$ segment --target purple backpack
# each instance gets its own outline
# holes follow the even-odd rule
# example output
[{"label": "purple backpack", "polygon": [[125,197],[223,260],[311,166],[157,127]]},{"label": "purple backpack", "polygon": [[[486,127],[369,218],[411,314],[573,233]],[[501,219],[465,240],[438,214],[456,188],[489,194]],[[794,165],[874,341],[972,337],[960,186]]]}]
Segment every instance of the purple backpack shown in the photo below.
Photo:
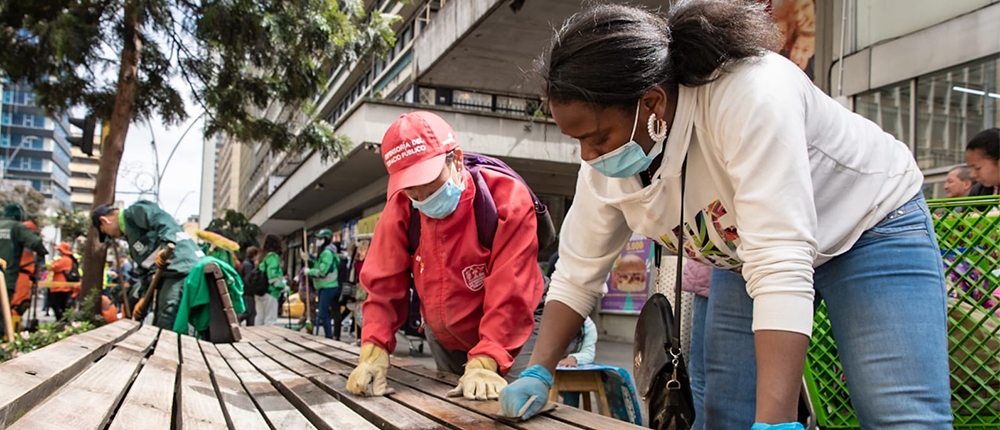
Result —
[{"label": "purple backpack", "polygon": [[[498,215],[496,205],[491,193],[480,173],[481,169],[489,169],[515,178],[527,186],[531,196],[537,222],[536,232],[539,249],[543,249],[555,241],[557,233],[547,208],[537,197],[519,174],[499,159],[479,154],[465,153],[463,163],[472,175],[476,192],[473,203],[479,242],[485,248],[491,250],[493,245],[498,223]],[[414,255],[419,244],[420,232],[420,214],[416,208],[411,208],[411,215],[408,233],[409,243],[409,254]]]}]

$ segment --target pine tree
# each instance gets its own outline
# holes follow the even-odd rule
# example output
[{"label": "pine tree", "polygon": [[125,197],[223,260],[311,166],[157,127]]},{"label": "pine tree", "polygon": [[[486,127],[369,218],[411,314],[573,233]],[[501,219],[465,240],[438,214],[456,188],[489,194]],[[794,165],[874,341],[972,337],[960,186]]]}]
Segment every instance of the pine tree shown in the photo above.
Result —
[{"label": "pine tree", "polygon": [[[363,0],[0,0],[0,69],[10,81],[30,84],[38,95],[38,104],[53,114],[83,106],[110,128],[102,144],[99,172],[96,179],[95,204],[111,203],[129,124],[155,117],[167,124],[178,124],[188,117],[180,91],[190,90],[198,104],[206,111],[205,133],[209,136],[222,132],[244,143],[263,142],[274,151],[317,152],[325,159],[342,154],[347,140],[336,135],[329,124],[313,116],[310,105],[327,86],[334,71],[372,52],[383,56],[395,41],[391,25],[397,17],[365,11]],[[98,242],[96,229],[90,228],[84,260],[83,296],[100,285],[106,246]],[[173,88],[170,77],[181,76],[187,88]]]}]

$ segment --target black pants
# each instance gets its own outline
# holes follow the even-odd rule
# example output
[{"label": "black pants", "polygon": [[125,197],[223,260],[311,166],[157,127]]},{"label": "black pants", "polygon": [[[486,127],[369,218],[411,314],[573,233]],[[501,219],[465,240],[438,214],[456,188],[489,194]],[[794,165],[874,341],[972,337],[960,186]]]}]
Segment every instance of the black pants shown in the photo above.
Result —
[{"label": "black pants", "polygon": [[67,307],[71,294],[70,292],[53,292],[49,291],[49,304],[55,315],[56,321],[61,320]]},{"label": "black pants", "polygon": [[245,313],[240,314],[239,318],[240,322],[245,321],[247,326],[254,326],[255,322],[256,315],[255,296],[252,294],[244,294],[243,298],[245,306]]}]

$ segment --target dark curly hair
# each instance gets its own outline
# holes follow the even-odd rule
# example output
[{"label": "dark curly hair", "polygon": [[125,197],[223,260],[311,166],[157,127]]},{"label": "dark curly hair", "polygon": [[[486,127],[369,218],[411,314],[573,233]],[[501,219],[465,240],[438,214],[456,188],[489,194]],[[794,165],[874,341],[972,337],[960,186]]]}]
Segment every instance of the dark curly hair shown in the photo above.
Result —
[{"label": "dark curly hair", "polygon": [[637,100],[653,87],[672,83],[687,86],[703,85],[717,78],[716,72],[741,59],[760,56],[767,52],[780,49],[781,33],[761,2],[748,0],[683,0],[676,4],[666,16],[635,6],[611,4],[598,4],[571,16],[554,35],[547,54],[536,62],[536,71],[544,81],[544,92],[551,101],[581,101],[604,107],[617,107],[627,110],[633,109]]},{"label": "dark curly hair", "polygon": [[265,237],[261,254],[262,257],[267,255],[268,253],[273,252],[280,255],[282,251],[283,246],[281,238],[277,235],[273,234],[267,234]]}]

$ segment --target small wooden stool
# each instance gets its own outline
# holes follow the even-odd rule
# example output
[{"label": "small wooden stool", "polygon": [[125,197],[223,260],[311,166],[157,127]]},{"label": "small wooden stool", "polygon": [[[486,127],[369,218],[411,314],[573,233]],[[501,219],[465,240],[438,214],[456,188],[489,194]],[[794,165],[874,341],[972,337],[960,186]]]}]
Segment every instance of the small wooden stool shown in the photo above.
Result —
[{"label": "small wooden stool", "polygon": [[611,416],[609,404],[602,380],[602,371],[597,369],[581,369],[557,368],[554,377],[554,382],[550,392],[549,401],[555,402],[559,402],[559,394],[563,392],[578,392],[582,393],[583,401],[582,400],[583,409],[588,411],[593,412],[590,395],[591,392],[596,392],[598,400],[600,403],[600,413],[605,416]]}]

